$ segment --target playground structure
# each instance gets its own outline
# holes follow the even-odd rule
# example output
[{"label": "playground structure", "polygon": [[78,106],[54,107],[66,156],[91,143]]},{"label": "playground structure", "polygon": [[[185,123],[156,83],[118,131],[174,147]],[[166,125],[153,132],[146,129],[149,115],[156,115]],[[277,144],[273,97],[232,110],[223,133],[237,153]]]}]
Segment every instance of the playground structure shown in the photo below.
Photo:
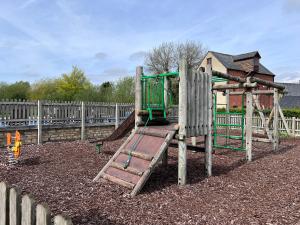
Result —
[{"label": "playground structure", "polygon": [[[185,185],[187,181],[187,142],[188,138],[204,137],[205,169],[208,176],[212,176],[212,147],[246,151],[246,157],[247,161],[252,161],[252,141],[272,142],[274,151],[278,149],[278,123],[279,115],[284,118],[277,100],[284,89],[284,87],[254,77],[254,72],[249,73],[246,78],[242,78],[218,72],[212,70],[211,63],[207,66],[206,71],[188,69],[187,64],[184,60],[180,63],[179,72],[167,73],[145,76],[142,67],[137,67],[135,82],[135,128],[129,137],[97,175],[93,181],[97,181],[103,178],[131,189],[131,196],[138,194],[159,162],[167,166],[168,148],[174,138],[178,143],[178,185]],[[240,123],[232,123],[228,120],[222,124],[217,123],[216,116],[218,112],[216,106],[216,94],[219,91],[225,92],[227,96],[232,95],[242,95],[243,100]],[[168,107],[170,99],[170,89],[169,80],[172,76],[179,78],[178,123],[168,123]],[[253,137],[252,132],[252,118],[255,106],[263,122],[267,138]],[[263,112],[257,96],[261,94],[273,95],[274,106],[268,120],[267,120]],[[238,148],[227,144],[229,139],[241,140],[241,144]],[[237,128],[241,130],[241,135],[232,135],[228,133],[231,128]],[[258,85],[263,85],[268,88],[274,88],[266,90],[257,90]],[[226,134],[218,134],[219,127],[225,127]],[[225,144],[218,144],[218,137],[226,138]],[[224,115],[231,116],[228,107]],[[218,81],[229,81],[225,84],[218,84]],[[270,125],[273,118],[272,130]]]},{"label": "playground structure", "polygon": [[6,161],[9,166],[17,164],[19,160],[21,153],[21,148],[22,144],[21,139],[21,135],[19,131],[16,131],[14,136],[13,137],[11,133],[7,133],[6,136],[6,155],[7,161]]}]

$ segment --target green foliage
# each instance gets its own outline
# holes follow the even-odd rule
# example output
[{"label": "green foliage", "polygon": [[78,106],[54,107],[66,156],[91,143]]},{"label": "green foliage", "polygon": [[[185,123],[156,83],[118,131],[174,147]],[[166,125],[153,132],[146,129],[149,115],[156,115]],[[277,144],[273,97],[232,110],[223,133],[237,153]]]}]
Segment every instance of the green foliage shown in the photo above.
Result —
[{"label": "green foliage", "polygon": [[56,79],[46,79],[35,82],[31,85],[27,82],[20,81],[12,84],[0,83],[0,99],[10,99],[47,100],[70,101],[83,101],[106,102],[119,102],[130,103],[134,102],[134,77],[126,77],[122,78],[116,82],[105,82],[100,85],[94,85],[88,80],[83,71],[76,67],[73,67],[73,69],[69,74],[64,74],[60,77]]},{"label": "green foliage", "polygon": [[114,94],[116,103],[117,102],[123,102],[133,103],[134,101],[135,95],[134,97],[135,92],[134,87],[134,78],[132,77],[125,77],[120,79],[119,79],[116,84],[115,90],[115,94]]},{"label": "green foliage", "polygon": [[20,81],[12,84],[1,83],[0,86],[0,99],[18,99],[23,100],[28,98],[30,90],[30,86],[29,82]]},{"label": "green foliage", "polygon": [[59,93],[57,88],[58,82],[59,81],[54,79],[50,80],[42,80],[35,83],[31,86],[30,97],[30,99],[37,100],[62,100]]},{"label": "green foliage", "polygon": [[87,90],[91,88],[91,84],[87,79],[83,71],[76,67],[73,67],[72,73],[68,74],[64,74],[63,73],[62,78],[58,79],[57,84],[57,89],[59,94],[62,99],[63,100],[72,101],[76,100],[75,98],[78,94]]}]

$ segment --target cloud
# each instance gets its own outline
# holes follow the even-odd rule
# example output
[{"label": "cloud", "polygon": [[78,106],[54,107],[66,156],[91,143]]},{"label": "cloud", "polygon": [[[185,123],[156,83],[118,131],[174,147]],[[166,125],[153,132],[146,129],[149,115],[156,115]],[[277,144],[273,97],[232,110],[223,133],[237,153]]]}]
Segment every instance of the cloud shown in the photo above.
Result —
[{"label": "cloud", "polygon": [[148,52],[142,51],[138,51],[134,53],[132,53],[129,57],[129,58],[131,61],[135,61],[139,60],[144,59],[147,53]]},{"label": "cloud", "polygon": [[24,2],[20,7],[22,9],[23,9],[31,5],[32,4],[33,4],[39,0],[28,0]]},{"label": "cloud", "polygon": [[102,60],[106,59],[108,55],[106,53],[102,52],[99,52],[95,54],[95,58],[101,60]]},{"label": "cloud", "polygon": [[285,0],[285,2],[283,6],[284,11],[288,13],[293,12],[299,12],[300,14],[300,0]]},{"label": "cloud", "polygon": [[275,78],[277,82],[280,81],[278,82],[293,83],[298,83],[300,80],[300,72],[284,72],[286,73],[282,73],[277,76],[275,77],[277,78]]}]

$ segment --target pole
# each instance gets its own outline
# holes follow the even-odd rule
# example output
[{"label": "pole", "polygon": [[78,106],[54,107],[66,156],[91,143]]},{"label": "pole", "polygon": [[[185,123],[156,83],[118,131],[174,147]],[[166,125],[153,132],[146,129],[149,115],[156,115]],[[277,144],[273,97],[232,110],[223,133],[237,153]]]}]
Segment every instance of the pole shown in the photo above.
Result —
[{"label": "pole", "polygon": [[138,123],[139,125],[142,121],[142,119],[138,114],[139,112],[142,108],[142,90],[141,77],[143,73],[143,68],[142,66],[138,66],[136,69],[135,86],[135,129],[137,129]]},{"label": "pole", "polygon": [[38,141],[38,145],[42,144],[42,113],[43,115],[42,110],[42,104],[41,100],[38,100],[38,139],[37,137]]},{"label": "pole", "polygon": [[81,107],[81,140],[85,140],[85,104],[82,100]]},{"label": "pole", "polygon": [[278,98],[278,89],[276,88],[274,88],[274,106],[274,111],[273,128],[273,140],[274,138],[273,146],[273,150],[276,151],[278,150],[278,144],[279,134],[278,129],[279,115]]},{"label": "pole", "polygon": [[119,122],[120,118],[119,119],[120,115],[118,103],[116,103],[115,112],[115,128],[116,130],[119,126]]},{"label": "pole", "polygon": [[178,120],[179,124],[179,132],[178,149],[179,147],[178,156],[178,184],[180,185],[184,185],[186,184],[186,180],[187,170],[186,172],[187,164],[187,153],[186,136],[187,114],[187,77],[188,71],[187,64],[185,60],[180,61],[179,75],[180,79],[179,86],[179,116]]}]

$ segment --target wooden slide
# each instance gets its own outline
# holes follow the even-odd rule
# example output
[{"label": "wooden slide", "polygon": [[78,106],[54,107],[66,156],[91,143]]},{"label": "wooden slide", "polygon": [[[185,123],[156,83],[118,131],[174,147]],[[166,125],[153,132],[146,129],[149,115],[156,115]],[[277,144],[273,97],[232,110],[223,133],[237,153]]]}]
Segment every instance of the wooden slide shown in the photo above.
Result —
[{"label": "wooden slide", "polygon": [[163,154],[167,149],[176,132],[176,129],[169,126],[162,126],[158,127],[152,126],[154,127],[141,127],[134,131],[123,144],[99,173],[94,179],[94,181],[98,181],[101,177],[105,179],[128,188],[132,190],[131,196],[135,196],[141,190],[153,171],[155,167],[162,158]]}]

